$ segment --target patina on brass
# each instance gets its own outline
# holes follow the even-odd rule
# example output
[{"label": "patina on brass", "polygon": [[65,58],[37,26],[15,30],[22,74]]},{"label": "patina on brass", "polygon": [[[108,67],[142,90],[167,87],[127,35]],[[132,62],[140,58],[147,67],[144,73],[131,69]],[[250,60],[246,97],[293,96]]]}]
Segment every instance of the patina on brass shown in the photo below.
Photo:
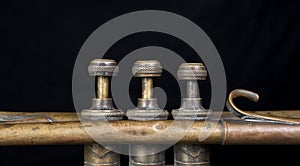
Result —
[{"label": "patina on brass", "polygon": [[[120,159],[119,154],[115,153],[110,150],[109,150],[98,144],[92,143],[94,144],[85,144],[84,147],[84,154],[85,166],[92,166],[117,165],[115,166],[120,165]],[[110,146],[110,148],[112,148],[115,146]],[[115,147],[118,148],[116,145]]]},{"label": "patina on brass", "polygon": [[145,99],[149,99],[153,98],[153,79],[151,78],[142,78],[142,98]]},{"label": "patina on brass", "polygon": [[[207,72],[204,65],[201,63],[184,63],[179,66],[177,73],[179,80],[185,80],[187,83],[186,94],[186,98],[183,97],[181,107],[172,111],[173,118],[177,120],[202,120],[206,119],[208,111],[203,108],[201,101],[197,80],[206,80]],[[188,166],[210,165],[210,151],[208,145],[190,144],[179,144],[174,145],[174,166],[183,166],[190,165]]]},{"label": "patina on brass", "polygon": [[178,144],[174,146],[174,159],[177,159],[174,161],[174,165],[181,166],[189,165],[190,166],[209,165],[210,161],[210,149],[208,145],[194,144]]},{"label": "patina on brass", "polygon": [[97,92],[96,94],[98,99],[105,99],[109,98],[108,95],[109,83],[109,79],[106,77],[102,76],[98,76],[96,77],[97,79]]},{"label": "patina on brass", "polygon": [[[178,140],[173,136],[180,132],[185,132],[186,134],[180,139],[179,143],[190,144],[200,144],[249,145],[300,145],[300,125],[293,125],[272,123],[260,122],[248,122],[241,120],[224,120],[219,122],[215,128],[211,128],[209,122],[199,121],[195,121],[190,129],[186,129],[187,124],[184,120],[178,125],[172,127],[168,132],[163,132],[172,125],[173,120],[141,121],[120,120],[122,121],[111,121],[110,123],[99,121],[94,121],[86,122],[84,125],[79,122],[65,122],[12,124],[0,124],[0,146],[33,145],[51,145],[74,144],[85,144],[94,143],[94,139],[89,136],[85,129],[89,127],[89,131],[97,133],[97,139],[105,144],[168,144]],[[119,131],[125,133],[120,138],[120,134],[116,134],[106,125],[110,125]],[[202,134],[206,135],[207,133],[211,133],[206,140],[199,140],[199,138]],[[164,133],[156,137],[148,137],[146,136],[159,134]],[[204,126],[205,130],[201,130]]]},{"label": "patina on brass", "polygon": [[[116,75],[117,71],[116,70],[117,68],[115,60],[103,59],[95,59],[90,62],[89,68],[89,72],[90,76],[96,76],[97,83],[97,90],[96,97],[93,101],[91,108],[83,110],[81,115],[82,115],[83,120],[119,120],[123,118],[123,111],[113,108],[112,100],[109,96],[109,81],[108,77]],[[84,166],[120,166],[120,156],[116,153],[107,149],[108,146],[111,149],[116,149],[119,147],[116,145],[108,145],[107,144],[106,148],[96,143],[92,144],[84,144]]]},{"label": "patina on brass", "polygon": [[[144,121],[153,120],[166,120],[168,116],[168,112],[159,108],[157,103],[157,99],[153,97],[153,81],[152,77],[156,77],[161,76],[162,71],[162,67],[159,61],[155,60],[146,60],[144,61],[136,61],[132,68],[132,72],[135,77],[142,77],[142,98],[139,98],[137,108],[128,110],[127,113],[128,119],[133,120],[140,120]],[[149,151],[155,151],[160,148],[161,145],[151,145],[144,143],[140,144],[130,145],[130,161],[129,165],[134,166],[144,166],[148,165],[157,166],[165,166],[165,151],[157,152],[159,153],[149,154]]]}]

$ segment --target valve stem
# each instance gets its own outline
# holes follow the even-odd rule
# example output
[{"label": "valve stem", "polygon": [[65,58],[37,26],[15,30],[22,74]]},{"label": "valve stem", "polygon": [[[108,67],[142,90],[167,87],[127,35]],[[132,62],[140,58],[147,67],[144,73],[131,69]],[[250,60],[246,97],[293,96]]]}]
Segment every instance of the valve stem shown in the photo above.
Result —
[{"label": "valve stem", "polygon": [[[208,112],[202,107],[200,95],[197,80],[206,80],[207,72],[204,65],[201,63],[184,63],[179,66],[177,73],[179,80],[186,80],[187,87],[186,88],[186,98],[182,98],[182,103],[180,108],[172,111],[173,118],[180,120],[203,120],[207,118]],[[209,161],[210,153],[209,146],[205,145],[191,144],[175,144],[174,147],[174,165],[177,166],[187,166],[185,165],[194,166],[205,165],[205,166],[209,165]]]},{"label": "valve stem", "polygon": [[[120,110],[113,108],[112,100],[109,96],[109,77],[117,75],[118,69],[115,60],[105,59],[95,59],[90,62],[88,69],[90,76],[96,76],[96,96],[93,100],[91,108],[83,110],[81,114],[84,120],[89,120],[121,120],[125,114]],[[114,149],[119,147],[116,145],[106,145],[104,148],[102,145],[96,144],[84,144],[84,166],[120,166],[120,155],[105,148]]]},{"label": "valve stem", "polygon": [[108,97],[109,81],[110,80],[106,77],[100,76],[96,76],[97,82],[97,89],[96,98],[99,99],[107,99]]},{"label": "valve stem", "polygon": [[[135,77],[142,77],[142,97],[138,99],[138,103],[137,108],[128,110],[127,115],[128,119],[133,120],[140,120],[144,121],[153,120],[166,120],[168,116],[168,112],[159,108],[157,103],[157,99],[153,97],[153,77],[157,77],[161,76],[162,71],[162,67],[159,61],[155,60],[147,60],[143,61],[136,61],[132,68],[132,72]],[[157,152],[161,145],[137,144],[133,144],[135,145],[130,145],[130,161],[129,166],[144,166],[148,165],[155,166],[164,166],[165,160],[165,151]],[[153,153],[148,153],[151,152],[153,151]]]}]

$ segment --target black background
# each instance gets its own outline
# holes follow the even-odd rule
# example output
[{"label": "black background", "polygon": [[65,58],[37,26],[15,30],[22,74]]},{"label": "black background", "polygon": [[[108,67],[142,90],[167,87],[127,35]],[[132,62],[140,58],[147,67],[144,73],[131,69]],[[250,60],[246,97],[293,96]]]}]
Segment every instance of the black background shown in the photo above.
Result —
[{"label": "black background", "polygon": [[[158,10],[164,10],[176,13],[188,18],[200,26],[208,35],[214,43],[220,54],[226,71],[228,92],[237,88],[243,88],[257,92],[260,96],[260,103],[255,103],[240,101],[241,108],[252,110],[300,109],[299,89],[299,69],[300,37],[300,5],[297,1],[255,0],[195,0],[137,1],[130,1],[126,2],[118,1],[60,1],[2,1],[0,7],[0,103],[0,110],[25,111],[74,111],[72,96],[72,73],[77,54],[87,37],[96,29],[108,20],[128,12],[147,9]],[[291,165],[298,160],[300,146],[222,146],[214,145],[212,149],[211,159],[212,165],[251,165],[280,164]],[[76,146],[7,147],[0,147],[0,166],[25,165],[66,165],[79,166],[83,164],[83,150],[82,145]],[[119,60],[133,50],[144,46],[155,45],[166,47],[173,50],[182,56],[189,62],[200,62],[193,50],[177,39],[163,34],[143,33],[127,37],[118,42],[107,52],[106,57]],[[163,78],[158,79],[154,85],[164,87],[169,97],[166,109],[170,110],[180,106],[180,96],[172,91],[172,87],[176,87],[171,77],[166,74]],[[130,89],[131,96],[134,102],[140,93],[139,84],[138,80],[133,80]],[[201,86],[205,107],[209,102],[209,84],[208,81]],[[172,163],[171,159],[168,155],[167,162]]]}]

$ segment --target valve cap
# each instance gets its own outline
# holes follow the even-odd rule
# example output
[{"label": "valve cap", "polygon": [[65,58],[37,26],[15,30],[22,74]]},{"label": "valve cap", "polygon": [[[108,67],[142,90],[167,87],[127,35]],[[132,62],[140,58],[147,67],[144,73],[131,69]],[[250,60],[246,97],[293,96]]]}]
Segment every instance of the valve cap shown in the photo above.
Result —
[{"label": "valve cap", "polygon": [[132,69],[132,74],[136,77],[157,77],[161,76],[162,72],[162,67],[159,61],[155,60],[145,60],[141,61],[136,61],[133,66]]},{"label": "valve cap", "polygon": [[207,76],[207,71],[203,63],[184,63],[180,65],[178,69],[177,74],[179,80],[205,80]]},{"label": "valve cap", "polygon": [[116,76],[118,74],[119,70],[118,66],[117,65],[116,61],[109,59],[95,59],[91,61],[88,67],[88,71],[90,76]]}]

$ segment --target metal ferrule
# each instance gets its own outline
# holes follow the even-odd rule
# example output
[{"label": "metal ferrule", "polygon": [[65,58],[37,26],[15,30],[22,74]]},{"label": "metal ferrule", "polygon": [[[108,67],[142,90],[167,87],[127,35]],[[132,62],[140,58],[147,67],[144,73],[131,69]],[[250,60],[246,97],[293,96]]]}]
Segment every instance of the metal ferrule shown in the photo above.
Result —
[{"label": "metal ferrule", "polygon": [[208,146],[207,145],[185,144],[178,144],[174,146],[174,152],[175,150],[174,157],[174,165],[177,166],[205,166],[210,165],[210,160],[209,162],[210,155],[210,151]]},{"label": "metal ferrule", "polygon": [[[105,148],[106,146],[104,147],[98,144],[86,144],[84,147],[84,166],[120,166],[120,159],[119,154],[116,153]],[[114,149],[120,147],[117,145],[107,145],[110,146],[110,150],[112,148]]]},{"label": "metal ferrule", "polygon": [[104,99],[100,99],[94,98],[90,109],[86,109],[82,111],[81,115],[81,119],[86,120],[110,120],[108,121],[115,120],[119,120],[123,119],[124,115],[125,114],[121,111],[123,110],[115,109],[113,106],[111,98]]},{"label": "metal ferrule", "polygon": [[164,166],[165,164],[165,151],[160,152],[152,154],[149,155],[149,151],[158,151],[156,150],[160,148],[160,145],[142,144],[135,144],[130,146],[130,150],[131,154],[138,154],[138,156],[131,155],[130,160],[130,162],[129,160],[131,166],[142,166],[149,165],[158,166]]},{"label": "metal ferrule", "polygon": [[202,111],[206,111],[202,105],[202,98],[182,98],[182,103],[180,109],[181,110],[189,110]]},{"label": "metal ferrule", "polygon": [[181,120],[203,120],[207,119],[207,118],[211,112],[209,112],[204,108],[203,107],[201,103],[202,103],[202,99],[200,98],[182,98],[182,103],[180,108],[179,109],[175,109],[172,111],[172,115],[174,119]]},{"label": "metal ferrule", "polygon": [[160,110],[159,105],[158,107],[158,103],[156,98],[148,98],[150,99],[139,98],[138,100],[137,109],[146,110]]},{"label": "metal ferrule", "polygon": [[[120,158],[119,154],[109,150],[102,146],[94,143],[95,144],[85,144],[84,147],[84,166],[119,166],[120,164]],[[107,120],[111,121],[115,120],[119,120],[123,119],[124,115],[124,113],[120,110],[115,109],[112,104],[112,100],[109,98],[104,99],[94,98],[90,109],[83,110],[81,114],[84,120],[91,120],[95,121],[102,120]],[[117,148],[119,146],[115,145],[107,145],[113,148]]]}]

